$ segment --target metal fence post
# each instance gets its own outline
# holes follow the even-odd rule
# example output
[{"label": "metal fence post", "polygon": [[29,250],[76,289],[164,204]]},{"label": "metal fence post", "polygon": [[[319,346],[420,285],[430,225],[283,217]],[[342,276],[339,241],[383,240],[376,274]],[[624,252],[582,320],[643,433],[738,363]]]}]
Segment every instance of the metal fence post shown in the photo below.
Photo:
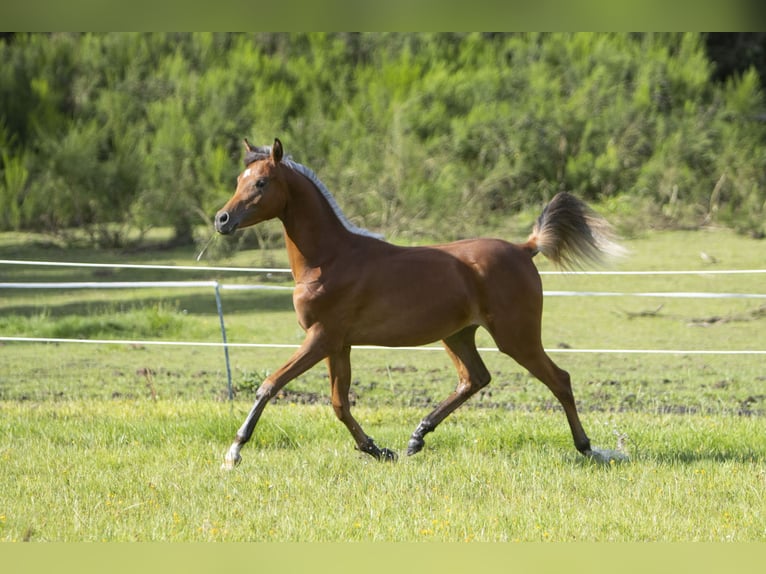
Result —
[{"label": "metal fence post", "polygon": [[233,400],[233,394],[232,381],[229,356],[227,337],[226,333],[220,293],[220,284],[215,280],[214,285],[217,308],[222,335],[227,375],[228,391],[228,397],[230,401]]}]

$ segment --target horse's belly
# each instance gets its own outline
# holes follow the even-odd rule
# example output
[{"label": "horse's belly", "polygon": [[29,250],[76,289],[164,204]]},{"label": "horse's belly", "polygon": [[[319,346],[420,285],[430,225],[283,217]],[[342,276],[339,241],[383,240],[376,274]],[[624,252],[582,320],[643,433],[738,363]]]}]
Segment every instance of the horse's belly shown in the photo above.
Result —
[{"label": "horse's belly", "polygon": [[462,289],[441,289],[425,290],[416,287],[415,289],[402,289],[386,297],[385,301],[377,300],[359,306],[354,321],[349,330],[349,343],[353,345],[417,346],[443,339],[470,324],[479,322],[476,301]]}]

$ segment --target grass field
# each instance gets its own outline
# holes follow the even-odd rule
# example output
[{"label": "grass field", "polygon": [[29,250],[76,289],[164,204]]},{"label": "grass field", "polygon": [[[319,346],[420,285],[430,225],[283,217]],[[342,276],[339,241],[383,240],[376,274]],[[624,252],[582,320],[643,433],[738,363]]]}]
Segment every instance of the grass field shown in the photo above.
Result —
[{"label": "grass field", "polygon": [[[575,453],[563,414],[548,390],[507,358],[493,351],[484,354],[494,382],[429,436],[423,453],[394,464],[379,464],[354,451],[350,436],[328,408],[328,383],[322,364],[290,384],[266,411],[237,471],[222,474],[219,463],[263,376],[287,359],[290,349],[230,349],[236,400],[227,402],[223,350],[213,347],[0,343],[0,540],[446,541],[766,541],[766,417],[766,376],[761,355],[575,354],[578,349],[764,349],[764,301],[757,299],[584,298],[548,297],[544,317],[544,343],[556,361],[570,372],[586,430],[595,444],[610,449],[623,442],[631,461],[610,465],[594,464]],[[78,338],[221,341],[212,289],[136,290],[3,291],[0,306],[0,335]],[[403,452],[410,432],[424,414],[452,390],[456,378],[444,352],[357,349],[352,353],[354,413],[378,444]],[[719,230],[657,233],[626,242],[632,254],[616,268],[640,270],[766,268],[764,243]],[[302,335],[293,316],[289,292],[223,292],[229,342],[299,343]],[[544,277],[545,290],[765,292],[763,275],[623,277],[569,275]],[[196,254],[189,250],[131,253],[61,249],[32,237],[1,235],[0,258],[145,263],[190,264]],[[148,271],[1,266],[2,281],[56,281],[217,279],[223,282],[281,282],[285,278]],[[284,266],[280,252],[245,251],[216,265]]]},{"label": "grass field", "polygon": [[[603,437],[617,430],[635,439],[633,461],[610,466],[589,462],[575,453],[559,413],[528,413],[465,409],[435,434],[422,454],[385,465],[353,451],[345,433],[328,409],[317,406],[275,406],[264,418],[240,468],[231,473],[220,471],[221,453],[236,420],[226,404],[195,401],[118,401],[2,404],[2,434],[10,439],[1,450],[3,499],[0,536],[5,540],[118,541],[147,540],[198,541],[625,541],[763,541],[766,518],[762,493],[766,478],[762,419],[720,416],[592,415],[587,418],[592,430]],[[361,422],[373,427],[380,444],[403,445],[420,411],[385,407],[357,409]]]}]

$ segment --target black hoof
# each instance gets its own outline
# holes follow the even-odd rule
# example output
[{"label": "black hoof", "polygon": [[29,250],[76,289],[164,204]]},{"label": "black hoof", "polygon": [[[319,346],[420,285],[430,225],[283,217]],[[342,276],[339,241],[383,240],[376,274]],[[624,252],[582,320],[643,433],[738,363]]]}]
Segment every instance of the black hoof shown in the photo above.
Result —
[{"label": "black hoof", "polygon": [[409,456],[416,454],[421,451],[425,443],[424,439],[421,437],[417,437],[413,436],[409,441],[408,445],[407,454]]},{"label": "black hoof", "polygon": [[391,450],[386,448],[382,448],[378,457],[378,459],[387,462],[395,462],[399,459],[397,453]]},{"label": "black hoof", "polygon": [[398,458],[397,453],[389,449],[385,448],[381,449],[376,445],[371,437],[364,446],[357,449],[372,456],[378,460],[395,462]]}]

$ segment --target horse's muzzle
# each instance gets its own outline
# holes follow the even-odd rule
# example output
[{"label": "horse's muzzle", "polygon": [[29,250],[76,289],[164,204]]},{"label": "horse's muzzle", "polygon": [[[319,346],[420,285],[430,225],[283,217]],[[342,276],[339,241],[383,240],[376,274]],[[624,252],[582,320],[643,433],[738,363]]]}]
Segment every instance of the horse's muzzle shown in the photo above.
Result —
[{"label": "horse's muzzle", "polygon": [[224,235],[229,234],[235,231],[238,225],[231,217],[228,211],[221,210],[217,213],[215,219],[215,228],[217,232]]}]

